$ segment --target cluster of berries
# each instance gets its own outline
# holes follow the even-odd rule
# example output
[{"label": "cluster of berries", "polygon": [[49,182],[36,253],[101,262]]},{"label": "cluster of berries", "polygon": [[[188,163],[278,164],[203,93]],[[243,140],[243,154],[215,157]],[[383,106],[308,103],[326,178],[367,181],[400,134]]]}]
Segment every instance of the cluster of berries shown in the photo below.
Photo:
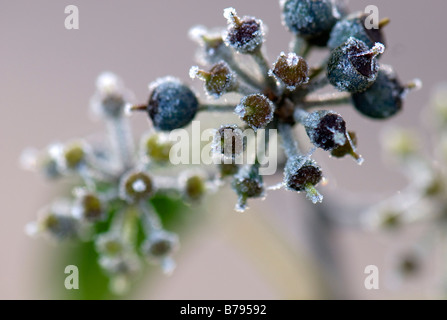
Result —
[{"label": "cluster of berries", "polygon": [[[94,145],[82,140],[62,145],[54,145],[42,152],[26,153],[24,163],[40,170],[51,178],[68,175],[82,178],[82,187],[75,187],[71,199],[47,208],[39,221],[28,226],[31,233],[43,232],[58,240],[86,234],[83,230],[99,223],[107,223],[108,232],[94,235],[101,265],[116,281],[115,289],[123,285],[139,268],[140,255],[160,262],[168,273],[174,266],[171,256],[178,244],[177,236],[163,229],[159,215],[152,206],[151,199],[155,193],[180,194],[186,202],[195,202],[216,186],[216,181],[228,177],[239,199],[237,209],[241,211],[246,209],[248,199],[264,197],[266,188],[260,173],[260,160],[250,165],[240,165],[232,161],[220,164],[217,174],[191,172],[181,173],[179,177],[161,176],[155,173],[158,166],[169,163],[169,152],[172,144],[166,137],[168,132],[188,125],[199,112],[234,112],[240,119],[239,123],[224,124],[216,132],[213,149],[218,157],[233,159],[244,150],[244,141],[227,142],[226,136],[238,136],[242,129],[250,128],[256,133],[261,129],[277,129],[287,158],[282,186],[289,190],[305,193],[314,204],[323,200],[316,187],[323,178],[323,171],[311,156],[316,147],[325,150],[335,157],[353,156],[360,164],[363,160],[356,150],[357,137],[354,132],[348,131],[346,122],[338,112],[326,109],[314,111],[309,109],[352,103],[359,112],[371,118],[384,119],[396,114],[402,107],[403,98],[412,85],[403,86],[397,79],[391,68],[380,64],[378,59],[385,49],[384,38],[381,29],[387,21],[382,21],[379,29],[368,30],[365,26],[365,13],[349,13],[341,0],[286,0],[280,2],[284,25],[293,34],[290,52],[280,52],[272,64],[265,56],[265,27],[262,21],[250,16],[239,17],[233,8],[224,9],[224,16],[228,23],[228,27],[213,32],[201,26],[191,29],[191,36],[200,46],[198,58],[203,67],[194,66],[190,70],[191,78],[203,81],[205,91],[210,99],[226,99],[231,92],[238,100],[234,103],[214,103],[202,102],[191,88],[175,77],[163,77],[150,84],[148,102],[142,105],[130,105],[131,96],[114,74],[102,74],[98,80],[98,90],[92,101],[92,107],[108,124],[110,143]],[[141,139],[140,148],[135,148],[126,118],[127,112],[145,111],[152,123],[151,131]],[[304,153],[294,136],[294,127],[298,124],[303,125],[314,148]],[[308,56],[315,47],[328,48],[328,57],[316,66],[308,66]],[[339,91],[330,95],[314,93],[330,84]],[[138,244],[137,240],[139,231],[143,233],[144,242]]]}]

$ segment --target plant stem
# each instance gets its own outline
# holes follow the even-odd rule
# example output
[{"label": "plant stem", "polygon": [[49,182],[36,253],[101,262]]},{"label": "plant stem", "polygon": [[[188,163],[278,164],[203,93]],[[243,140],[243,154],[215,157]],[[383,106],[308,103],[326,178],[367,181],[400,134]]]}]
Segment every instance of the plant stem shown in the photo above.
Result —
[{"label": "plant stem", "polygon": [[287,158],[293,157],[293,156],[301,154],[301,153],[299,149],[298,143],[294,137],[293,129],[292,125],[283,123],[278,125],[279,135],[280,133],[283,148],[285,151]]},{"label": "plant stem", "polygon": [[230,68],[237,74],[240,79],[249,85],[256,89],[261,90],[263,86],[260,82],[253,78],[243,70],[241,69],[236,61],[232,55],[230,59],[230,57],[226,58],[226,61]]},{"label": "plant stem", "polygon": [[256,50],[250,55],[254,58],[255,61],[258,65],[263,76],[265,80],[265,85],[269,87],[275,92],[277,92],[277,86],[276,82],[269,74],[270,66],[266,58],[262,52],[261,48],[260,48]]},{"label": "plant stem", "polygon": [[123,117],[119,117],[115,118],[107,118],[107,126],[110,139],[114,153],[115,158],[119,161],[120,166],[120,170],[126,171],[133,167],[133,160],[134,144],[132,134],[129,125],[128,121]]},{"label": "plant stem", "polygon": [[233,112],[235,108],[235,105],[233,104],[201,104],[198,111],[201,112]]},{"label": "plant stem", "polygon": [[347,93],[332,93],[330,94],[320,95],[317,97],[309,99],[306,99],[303,103],[304,109],[308,109],[316,107],[326,106],[345,105],[350,103],[351,101],[351,95]]}]

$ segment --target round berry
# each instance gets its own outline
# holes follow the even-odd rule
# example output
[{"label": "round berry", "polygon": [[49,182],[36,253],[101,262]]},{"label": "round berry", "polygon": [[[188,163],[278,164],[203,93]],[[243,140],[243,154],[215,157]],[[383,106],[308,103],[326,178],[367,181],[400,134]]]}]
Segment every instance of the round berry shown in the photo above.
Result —
[{"label": "round berry", "polygon": [[70,170],[74,170],[78,169],[86,163],[87,155],[85,146],[80,142],[74,142],[64,147],[63,156],[63,168]]},{"label": "round berry", "polygon": [[38,227],[41,231],[45,232],[52,238],[59,241],[76,238],[79,233],[80,227],[79,221],[70,215],[62,214],[54,212],[49,212],[43,217],[39,223],[39,227]]},{"label": "round berry", "polygon": [[260,48],[264,40],[264,35],[263,26],[261,21],[252,17],[245,16],[242,18],[238,17],[234,8],[228,8],[224,10],[224,16],[228,21],[229,24],[225,39],[226,44],[241,53],[252,53]]},{"label": "round berry", "polygon": [[343,146],[346,142],[346,123],[342,117],[337,113],[332,111],[323,110],[311,113],[303,122],[303,124],[312,143],[317,147],[327,151]]},{"label": "round berry", "polygon": [[135,203],[141,200],[148,199],[152,194],[154,190],[152,178],[147,174],[143,172],[139,171],[137,172],[131,172],[127,174],[121,179],[120,186],[120,195],[122,199],[126,200],[130,203]]},{"label": "round berry", "polygon": [[286,55],[283,51],[274,64],[272,69],[270,71],[270,75],[275,77],[276,79],[285,84],[286,88],[289,90],[294,90],[303,84],[307,83],[309,79],[308,76],[309,68],[307,63],[304,58],[298,56],[294,53],[290,53]]},{"label": "round berry", "polygon": [[253,94],[244,97],[239,104],[235,107],[235,113],[248,125],[255,130],[262,128],[272,121],[274,113],[275,107],[272,101],[269,100],[265,95],[261,94]]},{"label": "round berry", "polygon": [[365,26],[365,19],[369,16],[361,12],[357,12],[352,14],[348,16],[336,23],[331,32],[329,41],[328,42],[328,46],[330,49],[334,49],[338,47],[347,41],[351,37],[353,37],[364,42],[371,49],[377,42],[385,44],[385,41],[383,33],[381,29],[367,29]]},{"label": "round berry", "polygon": [[401,85],[392,69],[387,66],[382,66],[376,81],[369,89],[363,92],[354,94],[352,96],[353,103],[356,109],[365,116],[376,119],[385,119],[394,115],[402,109],[403,101],[403,95],[406,89]]},{"label": "round berry", "polygon": [[340,91],[347,91],[353,93],[364,91],[373,84],[377,77],[379,69],[379,65],[375,56],[384,52],[384,46],[378,42],[371,50],[361,41],[351,37],[342,45],[332,51],[328,62],[327,71],[327,76],[331,84]]},{"label": "round berry", "polygon": [[147,107],[147,111],[156,129],[165,131],[169,131],[186,126],[192,121],[196,114],[198,109],[199,103],[195,94],[190,88],[180,82],[178,79],[170,77],[166,77],[157,80],[150,85],[150,95]]},{"label": "round berry", "polygon": [[208,95],[215,98],[218,98],[222,95],[235,89],[236,85],[236,78],[232,71],[226,62],[222,61],[218,63],[214,64],[208,72],[201,70],[197,67],[192,67],[190,70],[190,74],[191,78],[199,78],[205,82],[204,87],[205,90]]},{"label": "round berry", "polygon": [[247,206],[247,199],[252,198],[259,198],[264,196],[264,185],[263,181],[262,176],[259,175],[259,168],[256,164],[251,166],[246,166],[242,167],[239,171],[234,177],[234,179],[232,183],[232,187],[235,191],[238,196],[238,203],[236,207],[236,211],[244,211]]},{"label": "round berry", "polygon": [[163,230],[159,230],[150,234],[149,238],[143,243],[142,247],[142,251],[148,258],[157,260],[165,258],[171,255],[175,251],[178,246],[179,242],[177,235]]},{"label": "round berry", "polygon": [[103,219],[104,215],[103,205],[101,199],[95,193],[86,192],[79,195],[73,208],[73,215],[87,221],[92,222],[98,221]]},{"label": "round berry", "polygon": [[[327,41],[329,32],[335,24],[344,14],[345,7],[343,5],[341,1],[335,0],[286,0],[282,2],[282,15],[284,23],[290,31],[304,38],[310,39],[323,37]],[[321,43],[321,45],[325,45],[325,43]]]},{"label": "round berry", "polygon": [[323,176],[321,169],[316,163],[316,162],[312,160],[302,156],[295,156],[289,158],[286,165],[284,172],[284,182],[287,189],[300,192],[305,191],[308,186],[314,186],[318,184],[321,180]]},{"label": "round berry", "polygon": [[153,161],[157,163],[165,163],[169,161],[169,156],[173,143],[169,139],[167,133],[161,132],[156,133],[151,133],[150,135],[146,136],[142,139],[141,145],[142,155],[147,161]]},{"label": "round berry", "polygon": [[193,202],[197,202],[202,199],[205,194],[207,190],[206,185],[206,177],[201,173],[193,173],[187,172],[184,176],[180,178],[183,192],[184,196],[188,201]]},{"label": "round berry", "polygon": [[109,256],[115,256],[124,253],[125,250],[129,249],[127,245],[123,241],[119,233],[111,232],[106,232],[108,233],[103,233],[98,236],[95,241],[95,246],[98,252],[101,254]]}]

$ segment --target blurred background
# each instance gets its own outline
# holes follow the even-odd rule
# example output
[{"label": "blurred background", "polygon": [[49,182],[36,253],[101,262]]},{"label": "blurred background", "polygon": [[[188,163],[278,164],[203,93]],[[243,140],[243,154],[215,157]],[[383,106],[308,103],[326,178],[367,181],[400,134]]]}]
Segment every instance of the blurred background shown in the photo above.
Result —
[{"label": "blurred background", "polygon": [[[24,234],[24,225],[36,218],[36,212],[64,190],[64,183],[50,184],[37,175],[20,169],[18,160],[23,149],[30,146],[42,148],[52,142],[86,136],[104,129],[103,123],[92,121],[88,109],[96,78],[101,71],[111,71],[121,76],[127,87],[133,90],[139,102],[147,101],[147,85],[159,76],[174,75],[200,90],[200,85],[189,80],[188,71],[193,64],[196,45],[186,36],[190,27],[200,24],[210,27],[224,26],[223,8],[234,5],[240,15],[252,15],[262,19],[268,27],[266,46],[271,61],[282,51],[287,51],[291,35],[281,24],[278,1],[167,0],[139,1],[98,0],[94,1],[3,0],[0,15],[0,87],[3,91],[0,95],[0,138],[1,162],[0,197],[3,209],[0,215],[0,299],[55,299],[63,288],[63,270],[54,267],[63,251],[41,239],[34,240]],[[299,195],[283,191],[270,191],[265,201],[250,201],[251,209],[242,215],[233,210],[236,199],[227,186],[222,193],[210,197],[198,210],[202,218],[192,220],[181,232],[182,247],[177,256],[178,267],[172,277],[165,277],[157,267],[149,267],[150,276],[142,278],[130,298],[147,299],[307,299],[333,297],[361,299],[392,298],[437,298],[440,294],[444,253],[434,250],[424,257],[424,266],[416,277],[401,282],[393,280],[393,259],[417,238],[424,226],[419,225],[395,234],[362,231],[349,227],[328,227],[315,220],[315,210]],[[366,206],[396,194],[406,186],[406,179],[384,160],[380,139],[382,129],[395,125],[417,128],[426,139],[422,120],[433,86],[446,79],[445,53],[447,48],[444,23],[447,4],[444,0],[431,0],[429,5],[420,1],[357,0],[349,2],[351,11],[362,10],[371,3],[379,7],[381,17],[391,17],[391,24],[386,27],[387,50],[381,61],[394,67],[403,83],[418,77],[424,82],[423,90],[409,94],[402,113],[384,123],[367,119],[347,107],[339,108],[350,128],[358,133],[359,150],[366,160],[361,167],[350,159],[329,159],[324,152],[315,154],[330,182],[320,190],[326,197],[326,208],[360,214]],[[380,290],[365,290],[365,266],[378,265],[380,272]],[[79,6],[80,30],[66,30],[64,8],[71,4]],[[147,119],[134,116],[131,120],[137,136],[147,129]],[[222,122],[215,115],[200,116],[212,126]],[[274,184],[280,181],[281,175],[267,178],[267,183]]]}]

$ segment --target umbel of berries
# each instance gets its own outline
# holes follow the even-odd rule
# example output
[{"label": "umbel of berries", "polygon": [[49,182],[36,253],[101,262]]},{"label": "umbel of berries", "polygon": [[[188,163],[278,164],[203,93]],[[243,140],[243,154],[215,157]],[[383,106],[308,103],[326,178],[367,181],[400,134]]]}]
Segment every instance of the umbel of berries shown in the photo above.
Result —
[{"label": "umbel of berries", "polygon": [[[205,198],[208,193],[228,179],[238,198],[236,210],[245,211],[249,199],[263,198],[267,187],[261,174],[276,137],[269,129],[277,130],[287,159],[283,174],[283,180],[278,186],[294,192],[305,192],[308,199],[314,203],[322,202],[323,197],[316,188],[323,179],[323,169],[311,158],[317,147],[338,158],[351,154],[361,164],[362,158],[356,153],[357,135],[346,130],[348,126],[340,114],[330,110],[333,106],[352,103],[359,112],[371,118],[389,118],[401,109],[403,98],[411,86],[402,86],[392,71],[378,63],[377,58],[384,50],[382,32],[365,30],[365,17],[361,12],[348,16],[342,0],[281,0],[283,23],[293,33],[288,51],[270,60],[265,55],[265,26],[261,20],[250,16],[238,17],[233,7],[223,10],[228,26],[210,32],[205,27],[195,27],[191,34],[201,47],[199,61],[205,69],[190,68],[191,77],[203,80],[207,98],[213,98],[214,102],[200,101],[189,85],[169,76],[151,82],[148,102],[129,109],[144,111],[153,125],[136,147],[125,112],[133,97],[114,74],[106,73],[97,78],[97,91],[92,101],[92,108],[107,124],[108,140],[92,143],[77,139],[73,143],[53,145],[41,153],[31,151],[23,162],[30,168],[38,169],[50,178],[74,177],[78,183],[71,193],[45,210],[36,223],[29,225],[28,231],[43,233],[58,241],[75,238],[94,241],[100,265],[111,278],[112,290],[121,292],[139,270],[142,256],[161,264],[165,272],[171,272],[174,266],[172,255],[178,246],[178,237],[164,229],[160,215],[164,213],[157,205],[158,196],[191,205]],[[174,141],[168,141],[169,131],[189,125],[198,112],[221,112],[236,113],[238,124],[222,123],[210,146],[219,161],[217,168],[199,172],[170,170],[170,152]],[[303,126],[313,147],[306,151],[295,136],[297,126]],[[328,47],[327,55],[318,63],[310,64],[312,51],[315,46]],[[320,95],[319,91],[330,84],[341,92]],[[258,138],[266,133],[253,151],[250,136]],[[239,164],[238,159],[252,161]]]},{"label": "umbel of berries", "polygon": [[376,58],[378,55],[384,52],[384,46],[377,42],[372,49],[368,48],[365,43],[355,38],[351,37],[343,44],[332,51],[328,62],[327,71],[327,76],[331,84],[340,91],[345,91],[353,93],[364,91],[373,84],[377,77],[379,69],[379,64]]}]

